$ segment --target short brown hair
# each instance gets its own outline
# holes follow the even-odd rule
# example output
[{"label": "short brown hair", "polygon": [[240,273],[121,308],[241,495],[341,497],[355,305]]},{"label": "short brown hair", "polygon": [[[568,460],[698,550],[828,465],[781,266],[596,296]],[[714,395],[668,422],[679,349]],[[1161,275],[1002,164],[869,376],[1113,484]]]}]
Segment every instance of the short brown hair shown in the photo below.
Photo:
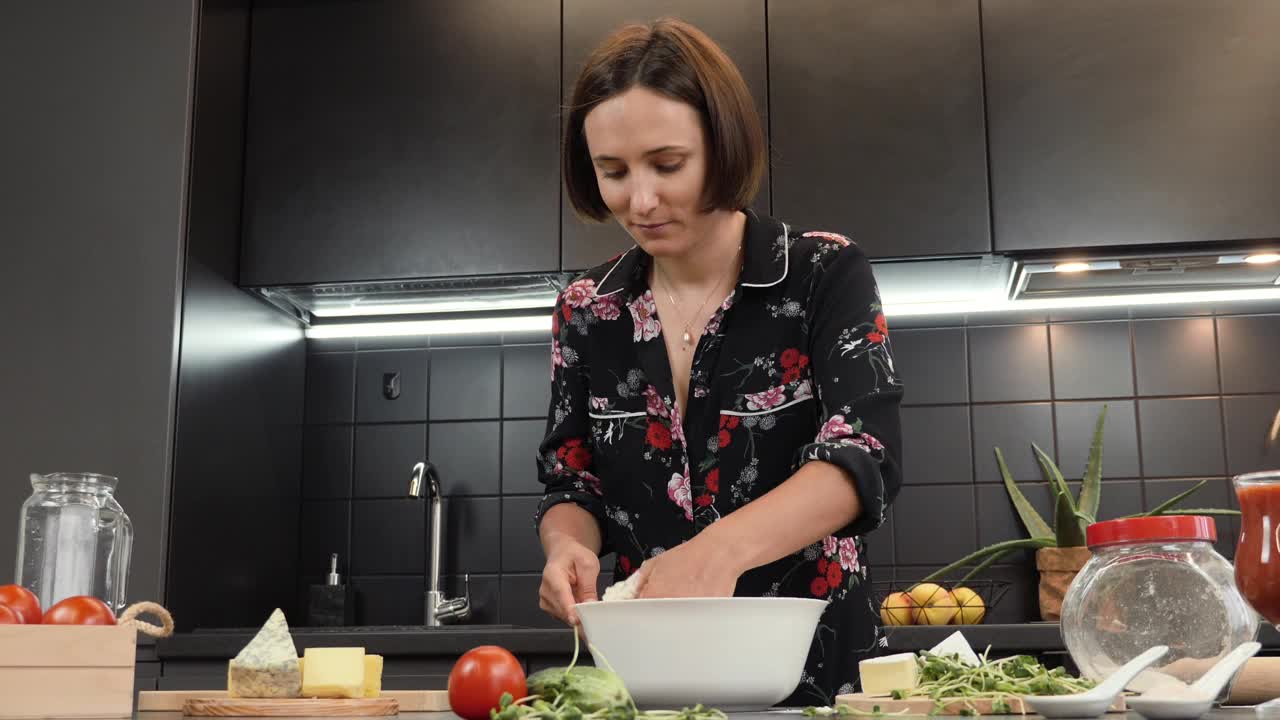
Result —
[{"label": "short brown hair", "polygon": [[707,176],[703,196],[704,210],[747,208],[758,191],[765,164],[763,131],[750,94],[739,71],[722,49],[701,30],[681,20],[664,18],[647,25],[638,24],[622,27],[600,44],[587,59],[573,89],[562,145],[562,171],[571,203],[580,216],[602,222],[611,216],[598,187],[583,128],[585,116],[598,104],[636,86],[648,88],[696,108],[708,138]]}]

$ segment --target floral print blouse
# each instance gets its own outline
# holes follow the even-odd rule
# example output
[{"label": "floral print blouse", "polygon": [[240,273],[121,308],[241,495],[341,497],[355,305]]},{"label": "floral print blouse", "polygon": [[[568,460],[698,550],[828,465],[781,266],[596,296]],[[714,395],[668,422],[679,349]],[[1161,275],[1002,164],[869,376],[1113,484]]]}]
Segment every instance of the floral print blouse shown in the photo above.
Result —
[{"label": "floral print blouse", "polygon": [[645,560],[689,539],[706,527],[785,481],[803,464],[820,459],[844,469],[859,493],[863,513],[852,523],[811,546],[740,576],[736,595],[807,597],[828,600],[799,687],[783,705],[831,704],[836,694],[858,690],[857,661],[876,654],[884,643],[870,587],[866,535],[880,526],[901,485],[900,401],[904,387],[895,370],[888,331],[870,264],[860,249],[842,234],[794,231],[780,221],[747,211],[743,268],[735,288],[711,318],[694,351],[687,408],[677,406],[661,323],[646,279],[651,258],[637,246],[580,276],[558,297],[553,320],[551,404],[545,438],[539,449],[539,476],[547,488],[534,522],[556,503],[574,502],[595,515],[606,543],[601,554],[616,553],[615,581],[627,577]]}]

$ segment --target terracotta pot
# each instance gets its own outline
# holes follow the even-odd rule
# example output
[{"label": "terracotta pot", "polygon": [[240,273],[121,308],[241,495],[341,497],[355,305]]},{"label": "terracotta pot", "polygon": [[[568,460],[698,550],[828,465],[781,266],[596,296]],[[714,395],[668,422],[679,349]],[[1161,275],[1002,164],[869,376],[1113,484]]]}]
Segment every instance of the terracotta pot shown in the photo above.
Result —
[{"label": "terracotta pot", "polygon": [[1042,621],[1060,621],[1062,601],[1072,581],[1091,557],[1091,551],[1086,547],[1070,547],[1064,548],[1051,547],[1038,549],[1036,555],[1036,564],[1040,574],[1039,591],[1039,604]]}]

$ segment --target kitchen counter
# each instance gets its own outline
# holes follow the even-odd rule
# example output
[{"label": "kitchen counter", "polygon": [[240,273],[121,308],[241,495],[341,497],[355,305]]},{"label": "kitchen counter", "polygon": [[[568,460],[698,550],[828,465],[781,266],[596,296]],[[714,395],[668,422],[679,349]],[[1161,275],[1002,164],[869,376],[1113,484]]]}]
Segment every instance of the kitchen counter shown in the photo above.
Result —
[{"label": "kitchen counter", "polygon": [[[1254,720],[1257,716],[1252,708],[1221,708],[1206,714],[1202,720]],[[786,718],[803,718],[797,711],[774,711],[767,712],[729,713],[730,720],[782,720]],[[398,717],[408,720],[460,720],[455,714],[447,712],[418,713],[401,713]],[[173,711],[135,713],[134,717],[138,720],[184,720],[182,713]],[[1108,714],[1105,720],[1144,720],[1140,715],[1131,712],[1124,714]],[[1024,716],[1008,715],[983,716],[984,720],[1025,720]],[[894,716],[895,718],[912,716]],[[1041,716],[1027,716],[1037,718]]]},{"label": "kitchen counter", "polygon": [[[353,628],[290,628],[300,647],[363,646],[368,652],[392,656],[456,655],[478,645],[501,645],[517,655],[563,655],[573,652],[573,634],[567,629],[538,629],[507,626],[460,625],[442,627],[398,626]],[[1029,623],[959,626],[910,626],[886,628],[889,651],[915,651],[935,645],[952,632],[962,630],[972,646],[979,650],[990,646],[993,652],[1060,652],[1065,650],[1057,623]],[[180,633],[157,641],[154,655],[161,660],[227,659],[233,656],[252,638],[254,631],[218,631]],[[1280,649],[1280,634],[1271,625],[1264,625],[1259,640],[1266,649]]]}]

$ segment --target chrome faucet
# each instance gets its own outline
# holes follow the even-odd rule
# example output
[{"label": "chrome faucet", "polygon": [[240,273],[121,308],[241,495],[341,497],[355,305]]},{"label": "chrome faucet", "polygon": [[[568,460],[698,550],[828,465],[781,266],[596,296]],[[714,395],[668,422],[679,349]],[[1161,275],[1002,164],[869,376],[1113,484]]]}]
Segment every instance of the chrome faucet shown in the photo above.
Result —
[{"label": "chrome faucet", "polygon": [[427,626],[436,626],[463,621],[470,618],[471,612],[469,589],[469,575],[464,576],[465,590],[462,598],[447,599],[440,588],[440,563],[443,540],[442,503],[438,473],[430,462],[418,462],[414,466],[409,486],[409,497],[422,498],[424,493],[423,482],[425,477],[427,484],[425,491],[430,507],[431,538],[428,589],[425,596],[425,617]]}]

